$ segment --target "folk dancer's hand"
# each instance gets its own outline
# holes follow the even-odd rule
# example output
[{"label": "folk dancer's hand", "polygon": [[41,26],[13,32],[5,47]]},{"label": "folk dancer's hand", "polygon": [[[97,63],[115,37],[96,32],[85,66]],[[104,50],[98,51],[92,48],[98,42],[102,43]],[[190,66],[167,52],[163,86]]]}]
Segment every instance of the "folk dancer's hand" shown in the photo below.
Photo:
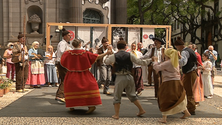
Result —
[{"label": "folk dancer's hand", "polygon": [[158,58],[154,56],[153,55],[152,60],[153,62],[157,62],[158,60]]},{"label": "folk dancer's hand", "polygon": [[111,55],[112,54],[112,50],[108,50],[107,53],[107,55]]},{"label": "folk dancer's hand", "polygon": [[113,48],[112,45],[109,45],[107,48],[107,49],[112,51]]},{"label": "folk dancer's hand", "polygon": [[178,53],[179,59],[181,59],[181,55],[179,50]]}]

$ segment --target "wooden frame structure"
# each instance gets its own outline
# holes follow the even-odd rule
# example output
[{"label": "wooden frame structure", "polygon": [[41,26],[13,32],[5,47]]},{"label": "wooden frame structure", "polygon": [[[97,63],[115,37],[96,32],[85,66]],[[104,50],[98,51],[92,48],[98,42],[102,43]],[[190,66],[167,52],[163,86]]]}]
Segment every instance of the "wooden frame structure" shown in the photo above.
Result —
[{"label": "wooden frame structure", "polygon": [[118,27],[135,28],[165,28],[166,30],[166,42],[167,48],[170,44],[171,46],[171,25],[137,25],[121,24],[96,24],[80,23],[47,23],[46,26],[46,50],[50,43],[50,30],[51,26],[64,26],[81,27],[104,27],[108,28],[107,33],[108,31],[107,37],[111,44],[112,34],[112,27]]}]

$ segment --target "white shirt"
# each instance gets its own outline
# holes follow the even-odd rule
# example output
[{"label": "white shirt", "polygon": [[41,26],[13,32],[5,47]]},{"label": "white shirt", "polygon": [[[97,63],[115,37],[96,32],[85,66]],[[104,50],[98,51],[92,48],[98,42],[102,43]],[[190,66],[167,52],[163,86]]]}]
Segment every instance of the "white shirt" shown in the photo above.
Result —
[{"label": "white shirt", "polygon": [[[28,55],[24,55],[24,59],[27,60],[28,60]],[[23,44],[21,44],[21,48],[23,48]],[[22,56],[24,53],[24,51],[22,51]]]},{"label": "white shirt", "polygon": [[211,75],[212,65],[211,61],[208,60],[203,62],[203,66],[205,69],[204,71],[203,69],[203,74],[206,74]]},{"label": "white shirt", "polygon": [[[157,49],[155,46],[154,55],[154,56],[158,58],[158,63],[162,62],[162,58],[161,60],[162,56],[162,53],[161,52],[162,48]],[[152,48],[150,51],[146,53],[143,57],[140,58],[142,59],[151,58],[152,50]]]},{"label": "white shirt", "polygon": [[[107,55],[103,57],[103,63],[105,66],[105,59],[109,56]],[[108,50],[107,48],[106,51],[103,47],[103,51],[105,54]],[[115,52],[112,48],[112,52],[115,53]]]},{"label": "white shirt", "polygon": [[[140,58],[144,55],[141,53],[142,52],[137,51],[135,51],[135,52],[137,56],[135,57]],[[141,67],[142,66],[135,63],[133,63],[133,68]],[[132,52],[131,50],[131,54],[135,54]]]},{"label": "white shirt", "polygon": [[57,47],[57,61],[60,62],[62,54],[66,51],[69,50],[73,50],[67,42],[63,39],[64,40],[60,41]]},{"label": "white shirt", "polygon": [[[55,56],[56,58],[54,51],[52,55],[53,58],[50,60],[46,57],[44,61],[45,64],[54,65],[55,65]],[[45,56],[51,56],[51,53],[49,52],[45,52]]]},{"label": "white shirt", "polygon": [[[130,60],[134,63],[139,64],[137,65],[142,65],[147,66],[145,65],[151,64],[149,63],[153,60],[152,59],[148,59],[144,60],[137,58],[134,54],[130,53]],[[115,63],[115,55],[113,54],[111,55],[108,56],[110,57],[105,58],[105,64],[108,65]]]}]

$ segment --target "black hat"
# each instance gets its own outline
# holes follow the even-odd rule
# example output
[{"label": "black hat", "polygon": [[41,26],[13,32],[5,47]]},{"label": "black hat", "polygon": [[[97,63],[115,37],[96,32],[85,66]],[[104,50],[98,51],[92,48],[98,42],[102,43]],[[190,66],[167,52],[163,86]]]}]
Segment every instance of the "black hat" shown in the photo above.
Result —
[{"label": "black hat", "polygon": [[154,41],[156,40],[161,42],[161,45],[164,45],[165,43],[162,39],[158,38],[152,38],[153,42]]}]

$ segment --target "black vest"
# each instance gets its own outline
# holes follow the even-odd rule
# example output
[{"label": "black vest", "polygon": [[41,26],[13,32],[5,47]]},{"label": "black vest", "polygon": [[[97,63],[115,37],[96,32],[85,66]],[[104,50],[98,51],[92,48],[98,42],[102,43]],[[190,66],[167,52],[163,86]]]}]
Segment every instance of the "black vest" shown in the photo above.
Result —
[{"label": "black vest", "polygon": [[133,64],[130,58],[130,53],[128,52],[122,51],[118,51],[120,52],[115,53],[115,59],[114,68],[115,66],[114,71],[117,72],[123,71],[127,71],[131,72],[133,65]]},{"label": "black vest", "polygon": [[195,53],[192,49],[188,48],[186,48],[181,51],[188,51],[188,52],[190,56],[188,59],[187,64],[186,65],[182,67],[182,71],[183,73],[187,73],[189,71],[195,66],[196,66],[197,60],[196,54]]}]

